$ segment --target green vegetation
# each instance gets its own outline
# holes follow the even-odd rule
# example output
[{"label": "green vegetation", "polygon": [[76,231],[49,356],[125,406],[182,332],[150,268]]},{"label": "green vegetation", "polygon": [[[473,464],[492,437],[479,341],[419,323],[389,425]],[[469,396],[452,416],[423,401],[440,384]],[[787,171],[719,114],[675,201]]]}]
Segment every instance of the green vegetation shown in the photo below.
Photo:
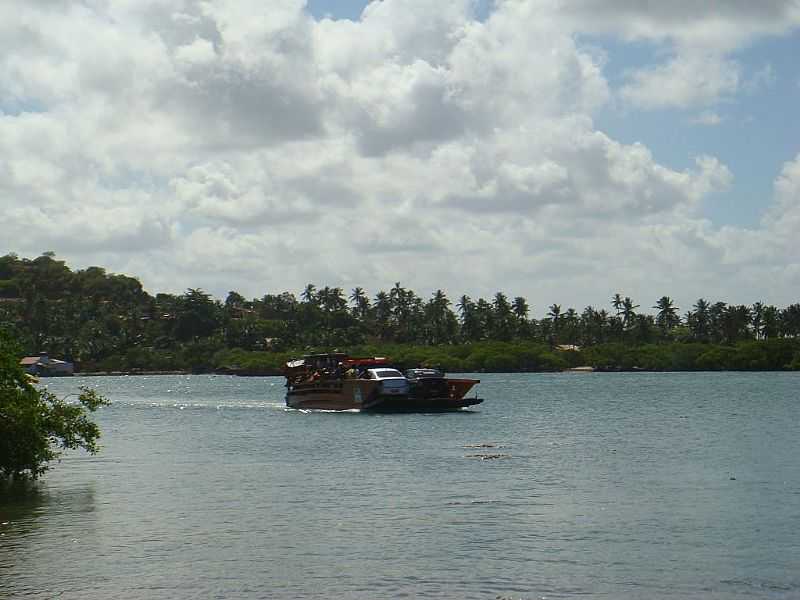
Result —
[{"label": "green vegetation", "polygon": [[399,283],[371,297],[359,286],[348,293],[337,287],[307,285],[299,297],[286,291],[249,300],[232,290],[222,303],[199,289],[190,289],[181,295],[147,293],[136,278],[108,273],[100,266],[73,271],[49,252],[32,260],[10,255],[0,257],[0,327],[9,331],[29,354],[43,351],[76,363],[78,371],[211,371],[251,374],[279,373],[286,357],[341,347],[352,354],[385,355],[404,365],[429,364],[455,371],[544,371],[586,365],[608,370],[779,370],[800,368],[800,302],[782,309],[760,303],[748,306],[698,300],[683,316],[668,295],[657,299],[647,315],[632,299],[616,293],[610,301],[610,311],[589,306],[579,312],[553,303],[541,319],[531,318],[527,299],[498,292],[490,299],[462,296],[454,303],[439,289],[427,301]]},{"label": "green vegetation", "polygon": [[88,418],[87,411],[92,412],[108,402],[93,390],[82,388],[78,404],[70,404],[48,392],[34,387],[18,363],[19,350],[7,336],[0,331],[0,479],[19,479],[36,478],[47,470],[49,462],[59,457],[63,449],[83,448],[94,454],[98,450],[97,441],[100,436],[99,427]]}]

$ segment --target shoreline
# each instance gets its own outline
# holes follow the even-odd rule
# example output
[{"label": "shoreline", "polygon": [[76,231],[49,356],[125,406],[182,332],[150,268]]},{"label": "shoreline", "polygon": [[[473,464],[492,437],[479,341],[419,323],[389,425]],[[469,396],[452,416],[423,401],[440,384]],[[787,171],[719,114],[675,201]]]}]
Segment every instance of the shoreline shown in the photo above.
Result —
[{"label": "shoreline", "polygon": [[72,376],[100,377],[111,376],[147,376],[170,375],[192,375],[192,371],[176,370],[169,370],[167,371],[102,371],[80,372],[75,372]]},{"label": "shoreline", "polygon": [[[597,373],[601,374],[616,373],[737,373],[743,372],[760,373],[795,372],[790,369],[720,369],[664,370],[637,368],[599,368],[587,366],[577,367],[555,370],[473,371],[448,371],[449,374],[499,374],[542,373],[585,374]],[[106,371],[76,372],[72,375],[50,376],[38,376],[45,379],[67,377],[109,377],[183,375],[207,375],[245,377],[276,377],[283,376],[283,372],[278,371],[254,373],[223,371],[195,372],[188,370],[168,370],[164,371]]]}]

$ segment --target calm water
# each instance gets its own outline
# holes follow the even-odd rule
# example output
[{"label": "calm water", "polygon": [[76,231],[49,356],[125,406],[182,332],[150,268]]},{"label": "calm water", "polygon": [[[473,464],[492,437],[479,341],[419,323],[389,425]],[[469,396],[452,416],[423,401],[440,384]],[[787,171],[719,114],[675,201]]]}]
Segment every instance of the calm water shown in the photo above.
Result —
[{"label": "calm water", "polygon": [[526,598],[799,598],[800,587],[800,374],[553,374],[481,375],[480,391],[487,401],[471,413],[435,415],[373,415],[299,412],[284,409],[282,379],[197,376],[77,378],[48,381],[50,389],[62,395],[88,383],[108,395],[115,403],[99,413],[105,447],[98,457],[71,452],[29,493],[21,495],[0,488],[0,597],[90,599],[127,598]]}]

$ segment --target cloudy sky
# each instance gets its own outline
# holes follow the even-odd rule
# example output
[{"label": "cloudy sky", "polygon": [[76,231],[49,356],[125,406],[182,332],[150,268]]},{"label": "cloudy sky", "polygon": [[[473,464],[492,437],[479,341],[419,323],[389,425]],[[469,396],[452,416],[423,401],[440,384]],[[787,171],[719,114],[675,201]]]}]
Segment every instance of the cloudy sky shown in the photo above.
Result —
[{"label": "cloudy sky", "polygon": [[647,308],[666,293],[685,310],[700,296],[743,304],[760,300],[784,306],[800,298],[800,0],[721,1],[563,0],[4,0],[0,5],[0,251],[32,257],[50,249],[75,268],[97,265],[139,277],[150,292],[200,287],[222,298],[231,289],[250,297],[302,288],[306,282],[378,292],[398,281],[426,296],[439,287],[456,295],[487,296],[498,290],[527,297],[538,317],[548,304],[608,306],[612,293],[621,292]]}]

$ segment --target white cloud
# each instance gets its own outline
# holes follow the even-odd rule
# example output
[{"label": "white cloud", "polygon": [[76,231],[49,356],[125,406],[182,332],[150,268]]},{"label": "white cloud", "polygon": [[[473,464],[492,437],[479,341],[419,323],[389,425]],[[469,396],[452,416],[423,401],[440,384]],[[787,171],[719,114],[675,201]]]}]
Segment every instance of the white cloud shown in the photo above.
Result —
[{"label": "white cloud", "polygon": [[765,224],[767,229],[780,233],[783,237],[786,244],[792,244],[796,242],[797,233],[800,229],[800,153],[794,160],[785,164],[780,175],[775,182],[775,191],[776,201],[765,217]]},{"label": "white cloud", "polygon": [[800,4],[795,0],[765,0],[758,2],[747,0],[729,0],[725,2],[709,4],[692,0],[674,0],[670,2],[642,2],[638,0],[588,0],[561,3],[551,0],[562,13],[583,30],[616,33],[633,40],[672,41],[680,46],[724,50],[730,50],[759,36],[785,34],[800,25]]},{"label": "white cloud", "polygon": [[716,104],[719,99],[736,93],[740,85],[740,69],[737,63],[714,53],[697,53],[693,52],[678,56],[664,64],[637,70],[632,73],[620,93],[624,99],[641,108],[652,109],[675,107],[686,108]]},{"label": "white cloud", "polygon": [[711,4],[686,0],[657,3],[628,0],[588,0],[581,2],[555,4],[556,8],[579,32],[614,34],[629,40],[649,42],[662,52],[666,49],[668,58],[663,62],[634,69],[620,90],[621,98],[638,108],[647,109],[677,108],[682,109],[710,106],[727,99],[742,91],[751,93],[770,85],[774,78],[770,64],[748,78],[734,53],[764,36],[785,35],[800,27],[800,4],[795,0],[771,0],[760,2],[737,0]]},{"label": "white cloud", "polygon": [[[9,250],[28,255],[52,248],[75,266],[97,263],[141,277],[152,292],[202,286],[220,295],[237,288],[248,296],[302,287],[308,281],[331,285],[361,285],[373,291],[399,280],[421,293],[444,286],[450,293],[489,294],[498,289],[527,296],[538,306],[554,301],[601,304],[618,288],[641,298],[666,293],[676,297],[715,293],[731,301],[745,293],[731,273],[750,264],[745,247],[788,271],[795,265],[787,228],[796,218],[797,161],[788,165],[776,186],[776,206],[757,230],[718,229],[700,217],[703,200],[731,185],[732,173],[714,157],[702,156],[685,172],[668,168],[643,144],[624,144],[596,129],[592,116],[612,98],[600,59],[576,43],[577,22],[595,18],[594,31],[614,24],[592,10],[593,2],[577,17],[550,0],[500,2],[486,22],[475,21],[469,0],[442,3],[386,1],[369,4],[361,21],[313,21],[299,0],[233,2],[111,0],[94,4],[7,2],[0,12],[0,107],[16,107],[0,117],[0,235]],[[633,74],[624,94],[641,106],[705,106],[741,87],[741,74],[723,51],[678,55],[668,65]],[[658,18],[634,10],[638,3],[622,3],[619,8],[636,12],[622,36],[656,38]],[[661,35],[677,40],[682,20],[677,11],[666,17]],[[754,17],[757,32],[780,31],[777,17]],[[773,301],[783,301],[796,289],[776,282]]]}]

